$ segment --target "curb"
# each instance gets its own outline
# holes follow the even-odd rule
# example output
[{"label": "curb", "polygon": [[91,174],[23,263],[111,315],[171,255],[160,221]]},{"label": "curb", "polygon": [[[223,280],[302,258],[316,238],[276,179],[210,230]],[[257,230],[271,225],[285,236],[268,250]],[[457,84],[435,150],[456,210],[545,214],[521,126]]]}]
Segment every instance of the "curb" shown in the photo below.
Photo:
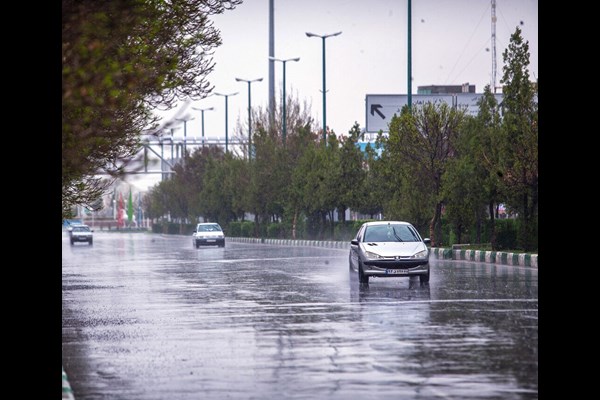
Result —
[{"label": "curb", "polygon": [[321,247],[326,248],[349,249],[349,241],[328,241],[306,240],[281,239],[261,238],[236,237],[227,237],[226,240],[233,242],[243,243],[266,244],[296,246]]},{"label": "curb", "polygon": [[538,268],[538,254],[503,252],[492,251],[470,250],[461,249],[457,250],[453,250],[449,248],[431,248],[432,254],[436,259],[445,259],[491,263],[506,265],[519,266]]},{"label": "curb", "polygon": [[[538,254],[520,253],[489,251],[458,249],[460,250],[453,250],[449,248],[433,248],[432,246],[431,251],[432,256],[437,259],[445,259],[480,262],[498,264],[538,268]],[[237,237],[227,237],[227,240],[232,242],[262,244],[286,245],[291,246],[300,246],[319,247],[343,249],[349,249],[349,241],[328,241],[306,240],[280,239]]]},{"label": "curb", "polygon": [[74,395],[72,390],[68,381],[68,379],[63,366],[62,371],[62,399],[65,400],[74,400]]}]

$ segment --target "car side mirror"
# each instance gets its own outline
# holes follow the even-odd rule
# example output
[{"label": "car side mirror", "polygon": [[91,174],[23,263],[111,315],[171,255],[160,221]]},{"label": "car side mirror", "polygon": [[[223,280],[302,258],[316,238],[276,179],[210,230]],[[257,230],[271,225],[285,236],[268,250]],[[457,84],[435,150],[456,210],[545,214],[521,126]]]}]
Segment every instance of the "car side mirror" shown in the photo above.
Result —
[{"label": "car side mirror", "polygon": [[424,238],[423,241],[426,245],[430,245],[431,241],[430,238]]},{"label": "car side mirror", "polygon": [[196,229],[195,231],[194,229],[193,233],[197,233]]},{"label": "car side mirror", "polygon": [[351,245],[357,245],[359,244],[358,240],[354,239],[350,241]]}]

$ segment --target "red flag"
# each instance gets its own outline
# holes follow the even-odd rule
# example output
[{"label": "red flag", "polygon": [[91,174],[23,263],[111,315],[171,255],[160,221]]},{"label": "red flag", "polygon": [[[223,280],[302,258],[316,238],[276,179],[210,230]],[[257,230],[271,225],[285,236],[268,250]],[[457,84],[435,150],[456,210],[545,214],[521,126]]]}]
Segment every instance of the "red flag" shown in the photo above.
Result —
[{"label": "red flag", "polygon": [[119,193],[119,199],[117,217],[117,227],[119,228],[123,227],[124,223],[124,211],[125,213],[124,206],[124,201],[121,193]]}]

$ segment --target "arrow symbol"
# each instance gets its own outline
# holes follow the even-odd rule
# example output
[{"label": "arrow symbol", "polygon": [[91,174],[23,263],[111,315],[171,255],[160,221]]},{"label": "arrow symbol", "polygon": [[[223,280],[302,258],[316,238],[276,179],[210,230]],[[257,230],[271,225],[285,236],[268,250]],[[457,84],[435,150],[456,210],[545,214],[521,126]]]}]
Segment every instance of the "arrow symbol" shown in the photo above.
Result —
[{"label": "arrow symbol", "polygon": [[370,111],[371,115],[374,115],[375,111],[382,119],[385,119],[385,117],[381,111],[378,109],[382,108],[382,105],[378,104],[372,104],[371,107]]}]

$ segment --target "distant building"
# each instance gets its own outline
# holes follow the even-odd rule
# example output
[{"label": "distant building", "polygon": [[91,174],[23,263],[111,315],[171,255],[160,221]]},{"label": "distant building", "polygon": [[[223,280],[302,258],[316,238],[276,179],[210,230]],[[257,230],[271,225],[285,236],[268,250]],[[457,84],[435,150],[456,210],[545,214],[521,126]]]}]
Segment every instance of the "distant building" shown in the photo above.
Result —
[{"label": "distant building", "polygon": [[418,86],[417,94],[444,94],[467,93],[476,93],[476,85],[470,85],[468,82],[461,85],[440,85]]}]

